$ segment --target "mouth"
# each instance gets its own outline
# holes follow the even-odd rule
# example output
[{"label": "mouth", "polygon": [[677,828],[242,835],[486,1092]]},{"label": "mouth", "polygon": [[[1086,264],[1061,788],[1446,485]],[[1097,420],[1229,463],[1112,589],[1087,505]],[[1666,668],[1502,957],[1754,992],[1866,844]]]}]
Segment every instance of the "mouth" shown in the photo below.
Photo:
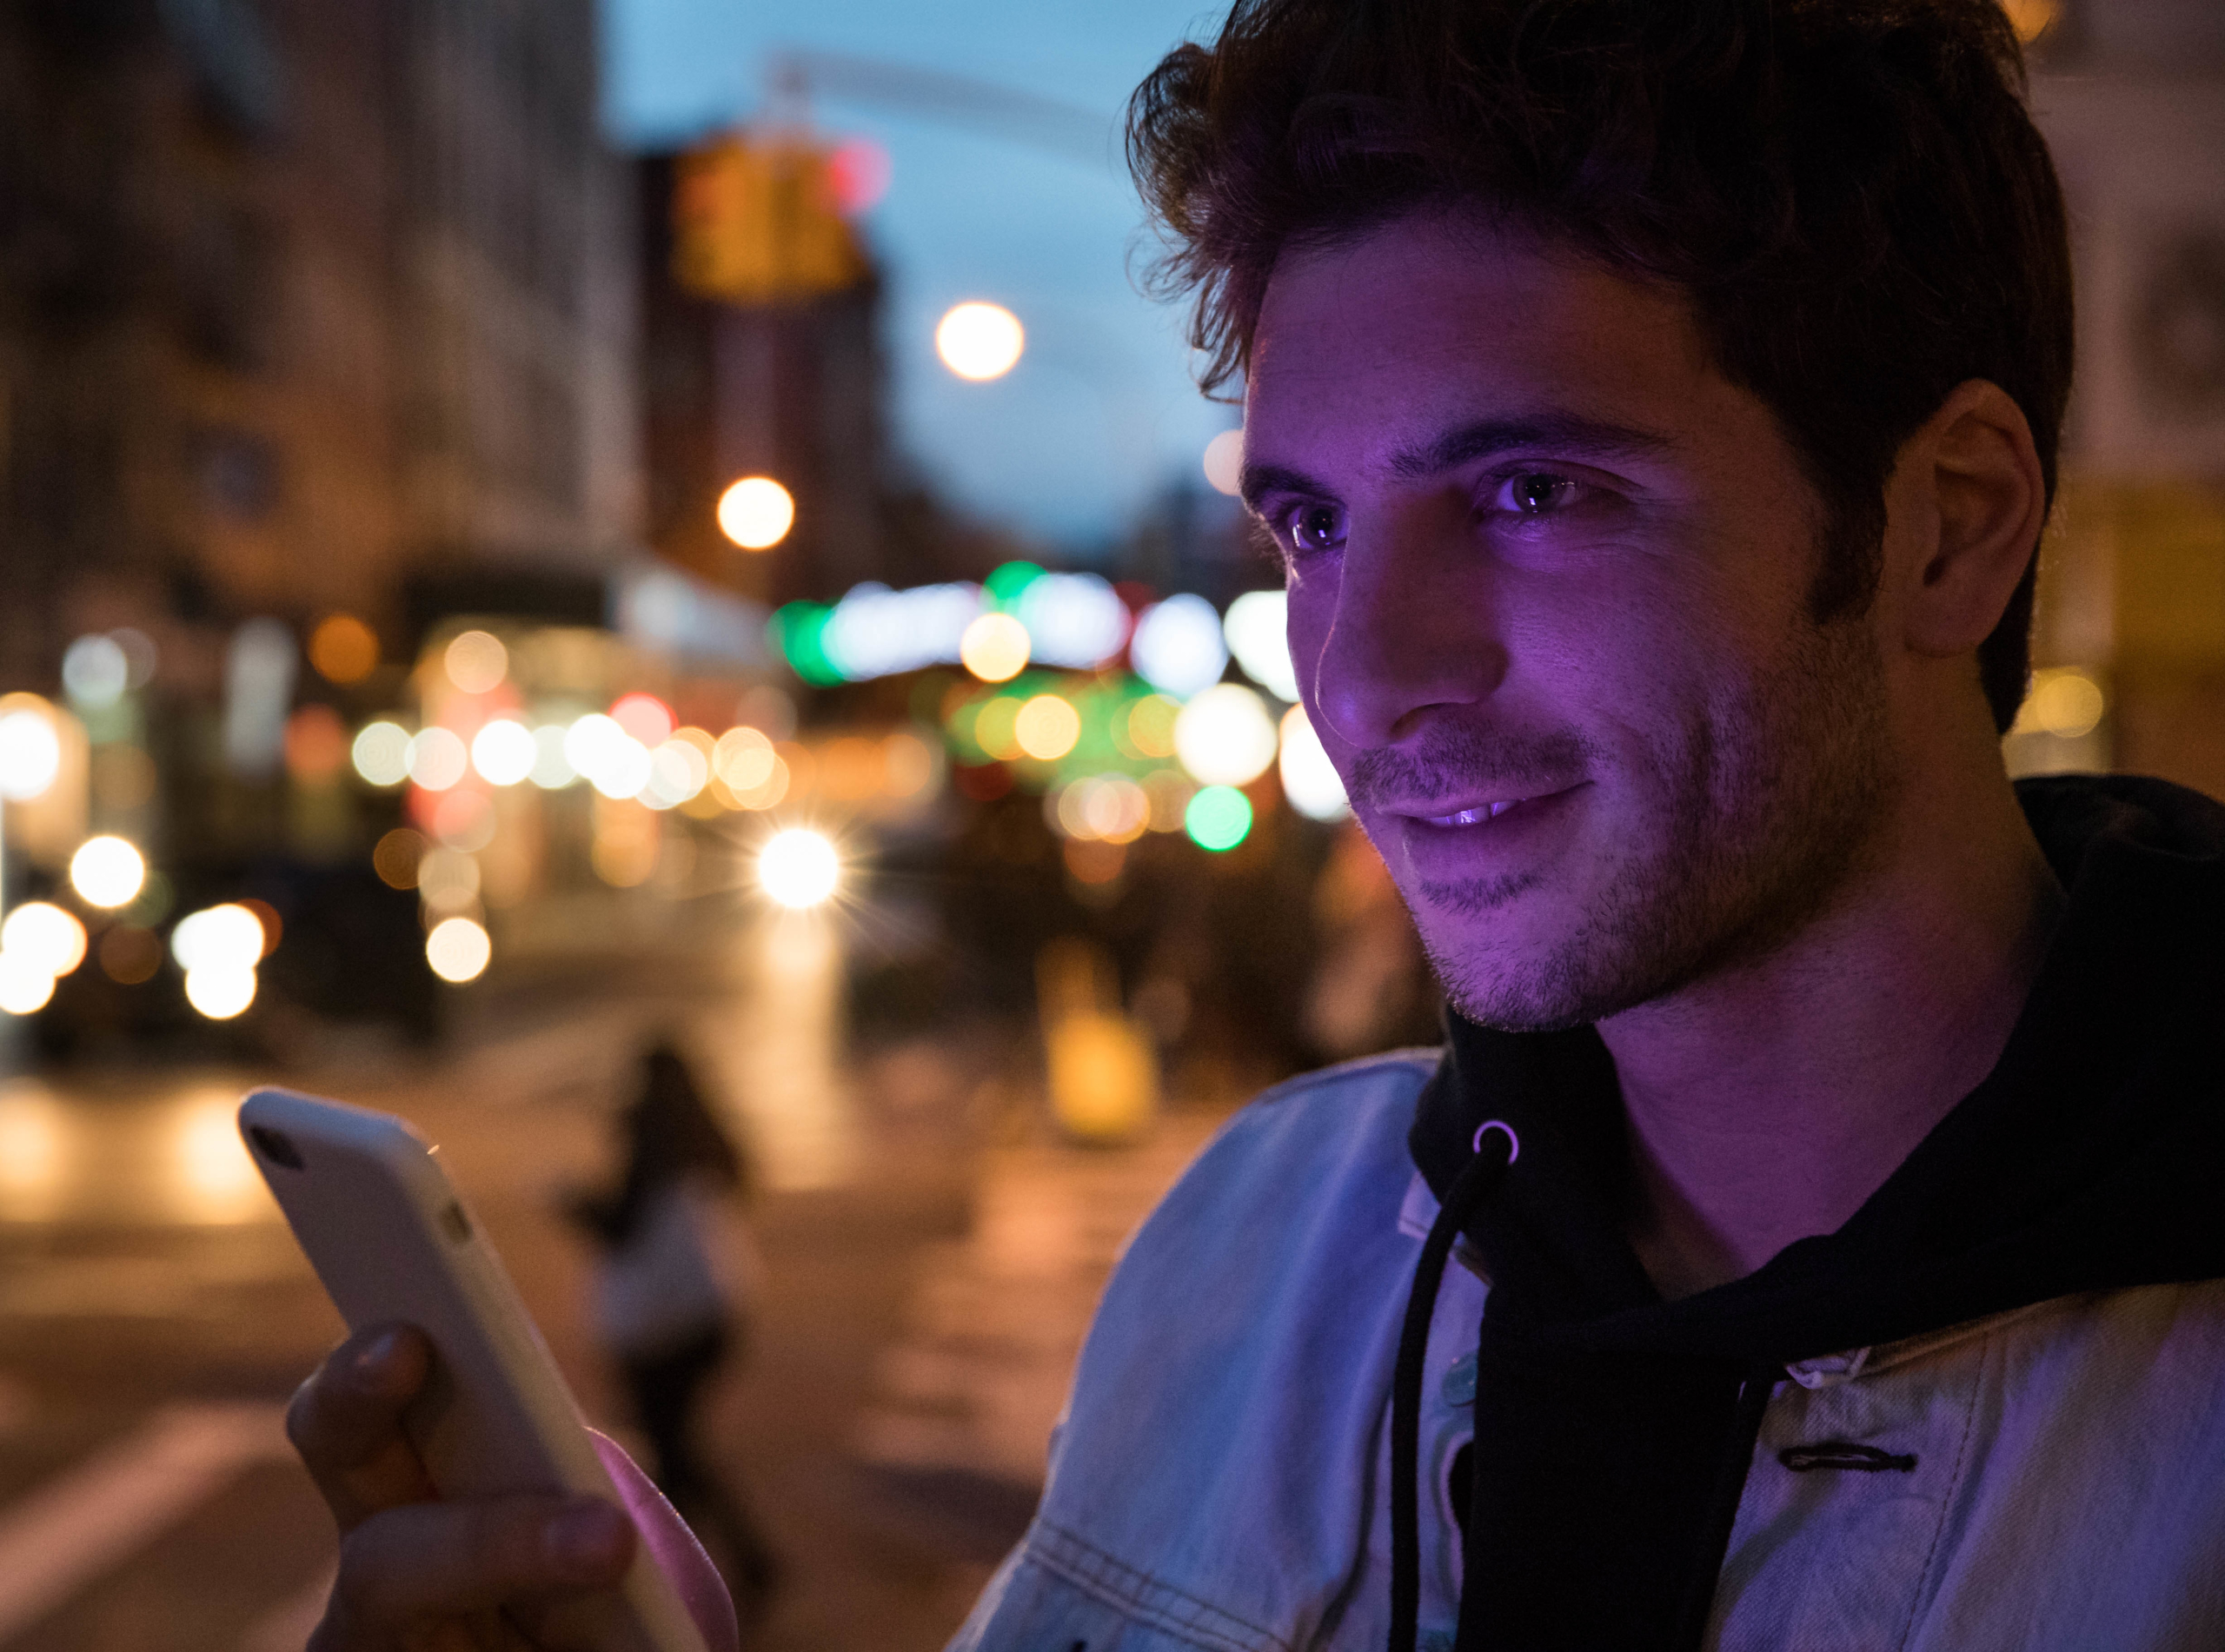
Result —
[{"label": "mouth", "polygon": [[1453,829],[1482,826],[1524,806],[1558,799],[1579,788],[1577,785],[1523,796],[1485,800],[1442,814],[1424,813],[1418,811],[1409,813],[1409,818],[1438,829]]}]

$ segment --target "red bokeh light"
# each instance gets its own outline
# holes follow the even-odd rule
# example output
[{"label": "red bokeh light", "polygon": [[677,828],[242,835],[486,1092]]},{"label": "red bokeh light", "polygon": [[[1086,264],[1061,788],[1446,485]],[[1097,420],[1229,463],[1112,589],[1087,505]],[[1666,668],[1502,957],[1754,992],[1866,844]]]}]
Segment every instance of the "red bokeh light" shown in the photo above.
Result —
[{"label": "red bokeh light", "polygon": [[630,737],[652,750],[670,738],[677,724],[672,709],[654,695],[636,692],[623,696],[610,707],[609,714]]},{"label": "red bokeh light", "polygon": [[886,150],[868,138],[853,137],[842,143],[827,159],[827,181],[839,211],[852,216],[873,207],[885,196],[893,175],[892,163]]}]

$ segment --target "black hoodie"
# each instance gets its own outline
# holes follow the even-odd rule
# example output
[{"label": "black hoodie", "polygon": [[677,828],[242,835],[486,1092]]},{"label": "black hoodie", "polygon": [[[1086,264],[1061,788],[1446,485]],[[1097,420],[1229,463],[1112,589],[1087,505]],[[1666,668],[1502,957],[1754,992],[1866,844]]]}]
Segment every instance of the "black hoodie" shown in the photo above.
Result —
[{"label": "black hoodie", "polygon": [[1416,1162],[1442,1201],[1451,1196],[1486,1118],[1513,1125],[1521,1151],[1465,1224],[1493,1288],[1481,1330],[1459,1652],[1680,1652],[1697,1645],[1770,1383],[1790,1361],[1885,1343],[2075,1292],[2225,1277],[2225,807],[2152,779],[2066,777],[2020,783],[2017,793],[2069,900],[2059,932],[1998,1064],[1837,1232],[1794,1243],[1752,1276],[1675,1303],[1663,1302],[1624,1237],[1632,1178],[1612,1060],[1594,1031],[1511,1036],[1451,1018],[1445,1060],[1423,1092],[1409,1141]]}]

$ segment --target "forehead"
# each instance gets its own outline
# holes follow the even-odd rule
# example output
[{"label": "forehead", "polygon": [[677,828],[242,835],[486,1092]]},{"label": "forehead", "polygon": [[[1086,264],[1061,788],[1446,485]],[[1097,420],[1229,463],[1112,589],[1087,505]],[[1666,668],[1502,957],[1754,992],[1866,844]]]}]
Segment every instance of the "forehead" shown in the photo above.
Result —
[{"label": "forehead", "polygon": [[1331,443],[1362,466],[1402,448],[1418,434],[1463,419],[1552,412],[1608,419],[1670,432],[1703,421],[1732,388],[1711,368],[1687,301],[1675,290],[1634,282],[1527,234],[1445,220],[1403,220],[1348,243],[1285,252],[1272,272],[1254,332],[1246,378],[1246,448],[1253,453]]}]

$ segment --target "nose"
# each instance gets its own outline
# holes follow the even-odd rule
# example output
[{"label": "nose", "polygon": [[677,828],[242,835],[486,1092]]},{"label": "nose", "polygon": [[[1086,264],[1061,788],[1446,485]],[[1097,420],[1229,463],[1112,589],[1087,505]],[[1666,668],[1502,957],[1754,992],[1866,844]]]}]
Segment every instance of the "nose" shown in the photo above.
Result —
[{"label": "nose", "polygon": [[1411,735],[1435,710],[1474,705],[1488,698],[1504,680],[1508,662],[1499,603],[1486,556],[1458,526],[1409,516],[1378,519],[1365,529],[1355,520],[1331,591],[1292,593],[1293,642],[1316,644],[1314,688],[1318,713],[1335,739],[1362,750],[1394,746]]}]

